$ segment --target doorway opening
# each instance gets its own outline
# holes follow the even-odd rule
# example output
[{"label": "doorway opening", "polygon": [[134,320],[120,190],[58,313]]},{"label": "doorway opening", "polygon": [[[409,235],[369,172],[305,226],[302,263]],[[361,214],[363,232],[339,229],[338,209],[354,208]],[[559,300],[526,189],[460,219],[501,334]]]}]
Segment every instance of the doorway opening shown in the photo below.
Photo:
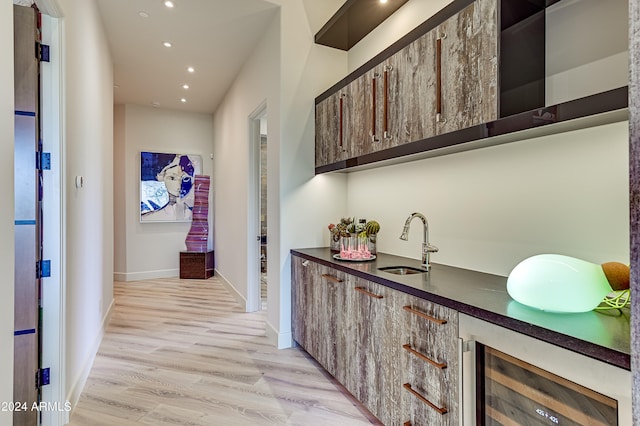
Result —
[{"label": "doorway opening", "polygon": [[268,192],[267,175],[267,115],[266,102],[263,102],[250,116],[250,141],[251,175],[250,188],[251,200],[249,210],[249,235],[255,235],[256,244],[248,250],[249,254],[249,260],[248,265],[249,271],[248,284],[247,311],[266,311],[267,307],[268,287],[268,239],[267,196]]},{"label": "doorway opening", "polygon": [[267,296],[267,145],[266,122],[266,116],[260,119],[261,132],[260,133],[260,163],[259,167],[260,185],[260,201],[259,199],[261,242],[260,258],[261,270],[261,291],[260,295],[261,305],[261,310],[266,310]]}]

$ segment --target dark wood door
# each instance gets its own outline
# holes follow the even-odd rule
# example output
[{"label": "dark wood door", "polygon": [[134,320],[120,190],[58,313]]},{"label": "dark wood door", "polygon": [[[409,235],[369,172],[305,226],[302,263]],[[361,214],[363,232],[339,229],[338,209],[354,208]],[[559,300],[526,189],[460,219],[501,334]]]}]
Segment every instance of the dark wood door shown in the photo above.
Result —
[{"label": "dark wood door", "polygon": [[13,412],[13,424],[22,426],[36,425],[38,421],[38,411],[31,408],[39,399],[39,361],[40,357],[39,294],[40,282],[37,265],[40,259],[41,214],[40,206],[39,173],[36,168],[36,154],[39,150],[39,62],[35,52],[39,36],[37,11],[32,7],[14,6],[15,138],[14,178],[15,206],[15,279],[14,360],[14,401],[20,404],[20,409]]}]

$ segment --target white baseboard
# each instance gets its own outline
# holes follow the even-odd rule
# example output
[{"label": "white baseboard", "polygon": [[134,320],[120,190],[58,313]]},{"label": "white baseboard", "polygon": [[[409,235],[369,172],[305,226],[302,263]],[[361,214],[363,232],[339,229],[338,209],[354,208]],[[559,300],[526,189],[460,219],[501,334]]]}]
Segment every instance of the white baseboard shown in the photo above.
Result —
[{"label": "white baseboard", "polygon": [[237,290],[216,268],[214,271],[215,275],[223,284],[229,291],[236,300],[237,303],[241,306],[242,310],[246,312],[247,306],[247,302],[245,297],[239,292]]},{"label": "white baseboard", "polygon": [[[278,332],[269,321],[265,321],[265,332],[268,343],[279,349],[289,348],[293,347],[293,340],[291,332],[281,333]],[[247,302],[244,296],[217,270],[215,270],[215,275],[229,291],[241,307],[242,310],[246,312],[247,306]]]},{"label": "white baseboard", "polygon": [[[66,400],[70,402],[72,407],[71,412],[75,409],[83,389],[89,376],[91,370],[101,343],[105,334],[106,328],[109,322],[115,303],[115,299],[113,299],[102,321],[101,327],[91,347],[89,355],[85,361],[81,370],[78,376],[74,381],[67,396]],[[68,413],[68,414],[70,418],[70,413]]]},{"label": "white baseboard", "polygon": [[293,343],[294,343],[291,332],[279,333],[272,325],[269,321],[265,321],[265,328],[267,340],[270,344],[279,349],[285,349],[293,347]]},{"label": "white baseboard", "polygon": [[138,272],[125,273],[123,272],[114,272],[113,277],[114,281],[123,282],[135,281],[151,279],[166,278],[173,278],[179,276],[179,269],[168,269],[166,270],[161,270]]}]

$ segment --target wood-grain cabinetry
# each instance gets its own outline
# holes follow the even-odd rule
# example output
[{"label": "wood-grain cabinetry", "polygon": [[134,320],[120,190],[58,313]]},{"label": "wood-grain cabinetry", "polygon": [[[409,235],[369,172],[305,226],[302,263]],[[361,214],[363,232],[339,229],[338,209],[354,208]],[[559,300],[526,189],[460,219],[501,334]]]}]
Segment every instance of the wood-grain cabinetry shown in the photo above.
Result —
[{"label": "wood-grain cabinetry", "polygon": [[343,382],[340,376],[335,377],[370,411],[385,424],[394,424],[397,417],[397,409],[399,405],[400,391],[397,361],[400,355],[399,346],[400,341],[396,328],[395,291],[384,286],[350,275],[347,296],[348,322],[341,324],[341,328],[348,338],[345,350],[347,363]]},{"label": "wood-grain cabinetry", "polygon": [[[496,0],[478,0],[380,63],[374,66],[333,94],[316,105],[316,167],[364,155],[489,121],[497,118],[497,57],[498,45]],[[332,156],[337,146],[343,147],[341,157]]]},{"label": "wood-grain cabinetry", "polygon": [[[322,161],[316,161],[316,174],[340,170],[355,170],[445,154],[626,120],[628,103],[628,69],[625,58],[629,53],[625,29],[628,24],[628,9],[625,0],[607,2],[606,14],[601,3],[585,0],[555,0],[544,2],[523,2],[519,0],[452,0],[448,5],[317,97],[316,105],[358,81],[365,90],[352,91],[352,101],[357,105],[358,113],[343,112],[352,119],[350,124],[356,132],[343,136],[352,149],[342,160],[332,162],[319,153]],[[319,136],[315,148],[320,153],[331,150]],[[322,135],[328,128],[320,125],[315,131]],[[337,124],[339,116],[329,119]]]},{"label": "wood-grain cabinetry", "polygon": [[435,37],[436,53],[436,77],[440,89],[436,96],[436,109],[439,114],[436,118],[436,135],[465,128],[498,119],[498,43],[497,2],[493,0],[477,0],[460,12],[448,19],[437,28]]},{"label": "wood-grain cabinetry", "polygon": [[294,339],[366,407],[386,425],[399,425],[409,421],[414,425],[442,425],[457,424],[458,410],[457,312],[384,286],[293,255],[292,260],[292,326]]},{"label": "wood-grain cabinetry", "polygon": [[403,391],[401,399],[401,421],[415,425],[457,425],[459,417],[459,391],[458,330],[458,313],[448,308],[416,297],[405,295],[402,302],[403,315],[399,327],[403,338],[402,349],[403,381],[402,385]]},{"label": "wood-grain cabinetry", "polygon": [[316,147],[315,154],[315,162],[316,166],[330,164],[344,160],[350,156],[350,151],[345,139],[344,124],[344,113],[346,90],[344,89],[333,94],[316,105],[315,116],[315,143]]},{"label": "wood-grain cabinetry", "polygon": [[292,261],[292,275],[293,279],[292,294],[293,305],[292,316],[292,328],[294,339],[331,374],[337,377],[345,364],[344,357],[345,336],[339,328],[344,321],[346,274],[310,261],[293,256]]}]

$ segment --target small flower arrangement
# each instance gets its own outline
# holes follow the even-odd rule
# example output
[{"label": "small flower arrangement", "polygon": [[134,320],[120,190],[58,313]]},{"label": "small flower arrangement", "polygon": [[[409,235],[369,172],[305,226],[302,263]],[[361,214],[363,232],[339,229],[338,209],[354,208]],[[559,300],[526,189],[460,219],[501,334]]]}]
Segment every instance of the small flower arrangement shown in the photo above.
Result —
[{"label": "small flower arrangement", "polygon": [[[380,228],[379,222],[373,221],[367,221],[364,219],[357,220],[354,218],[344,218],[343,216],[338,224],[329,224],[328,228],[331,236],[331,251],[344,252],[345,243],[349,247],[359,246],[359,252],[370,252],[371,255],[376,253],[376,238]],[[345,241],[345,239],[353,239],[350,241]],[[366,245],[366,250],[362,247]],[[358,241],[353,240],[356,237]]]}]

